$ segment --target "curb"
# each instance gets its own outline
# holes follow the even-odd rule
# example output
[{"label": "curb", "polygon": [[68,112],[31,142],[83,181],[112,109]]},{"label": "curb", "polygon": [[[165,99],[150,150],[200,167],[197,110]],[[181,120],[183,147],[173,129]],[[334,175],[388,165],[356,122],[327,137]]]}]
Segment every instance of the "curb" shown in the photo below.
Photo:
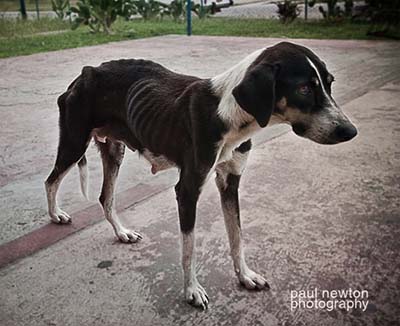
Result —
[{"label": "curb", "polygon": [[[71,213],[74,222],[69,224],[61,225],[50,223],[16,239],[15,239],[0,246],[0,269],[20,259],[33,254],[42,249],[46,248],[55,243],[67,237],[100,221],[104,220],[103,212],[99,204],[95,204],[72,214]],[[116,206],[117,212],[122,211],[153,196],[170,188],[172,185],[155,185],[139,184],[118,194]]]}]

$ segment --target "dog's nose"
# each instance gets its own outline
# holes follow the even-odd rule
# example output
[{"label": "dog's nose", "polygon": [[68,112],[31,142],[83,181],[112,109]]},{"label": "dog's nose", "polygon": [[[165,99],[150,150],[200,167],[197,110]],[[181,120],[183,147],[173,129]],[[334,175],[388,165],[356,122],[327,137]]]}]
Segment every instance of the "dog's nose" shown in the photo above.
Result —
[{"label": "dog's nose", "polygon": [[339,142],[343,142],[351,140],[353,138],[357,135],[357,130],[355,126],[351,124],[344,124],[336,127],[334,131],[334,138]]}]

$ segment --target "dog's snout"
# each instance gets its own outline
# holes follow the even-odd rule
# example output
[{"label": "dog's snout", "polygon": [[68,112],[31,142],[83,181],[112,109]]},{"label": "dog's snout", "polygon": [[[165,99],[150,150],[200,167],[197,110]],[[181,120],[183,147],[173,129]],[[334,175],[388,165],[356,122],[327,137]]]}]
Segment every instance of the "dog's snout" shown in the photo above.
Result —
[{"label": "dog's snout", "polygon": [[334,138],[339,142],[343,142],[348,141],[354,138],[357,134],[357,130],[355,126],[351,124],[344,124],[336,127],[333,133],[334,133],[333,138]]}]

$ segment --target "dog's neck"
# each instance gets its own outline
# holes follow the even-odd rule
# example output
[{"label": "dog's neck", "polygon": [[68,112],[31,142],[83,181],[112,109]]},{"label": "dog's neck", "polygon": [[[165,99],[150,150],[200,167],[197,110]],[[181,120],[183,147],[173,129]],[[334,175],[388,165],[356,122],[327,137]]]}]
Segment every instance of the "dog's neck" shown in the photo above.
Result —
[{"label": "dog's neck", "polygon": [[211,79],[212,87],[216,95],[220,97],[220,102],[218,108],[218,113],[221,118],[230,128],[239,129],[241,126],[249,124],[253,122],[254,118],[240,107],[236,101],[232,93],[233,89],[242,81],[248,68],[261,53],[265,49],[261,49],[252,53],[237,64],[226,71],[218,75]]}]

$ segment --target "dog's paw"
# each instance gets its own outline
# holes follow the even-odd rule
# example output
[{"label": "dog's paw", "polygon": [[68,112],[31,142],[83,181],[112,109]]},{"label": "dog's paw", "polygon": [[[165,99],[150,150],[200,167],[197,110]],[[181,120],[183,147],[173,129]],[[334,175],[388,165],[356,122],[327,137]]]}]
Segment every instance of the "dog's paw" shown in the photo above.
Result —
[{"label": "dog's paw", "polygon": [[192,305],[196,307],[199,307],[205,310],[208,308],[209,298],[204,288],[197,282],[187,287],[185,291],[185,297],[187,302]]},{"label": "dog's paw", "polygon": [[71,223],[71,217],[65,212],[59,208],[57,207],[55,211],[56,212],[50,212],[49,214],[52,222],[56,223],[57,224],[64,224]]},{"label": "dog's paw", "polygon": [[265,278],[251,270],[247,270],[246,272],[239,274],[239,280],[241,284],[249,290],[256,290],[269,289],[270,287]]},{"label": "dog's paw", "polygon": [[116,230],[116,234],[120,241],[124,243],[135,243],[142,239],[143,239],[142,235],[137,232],[126,229],[124,228],[117,231]]}]

